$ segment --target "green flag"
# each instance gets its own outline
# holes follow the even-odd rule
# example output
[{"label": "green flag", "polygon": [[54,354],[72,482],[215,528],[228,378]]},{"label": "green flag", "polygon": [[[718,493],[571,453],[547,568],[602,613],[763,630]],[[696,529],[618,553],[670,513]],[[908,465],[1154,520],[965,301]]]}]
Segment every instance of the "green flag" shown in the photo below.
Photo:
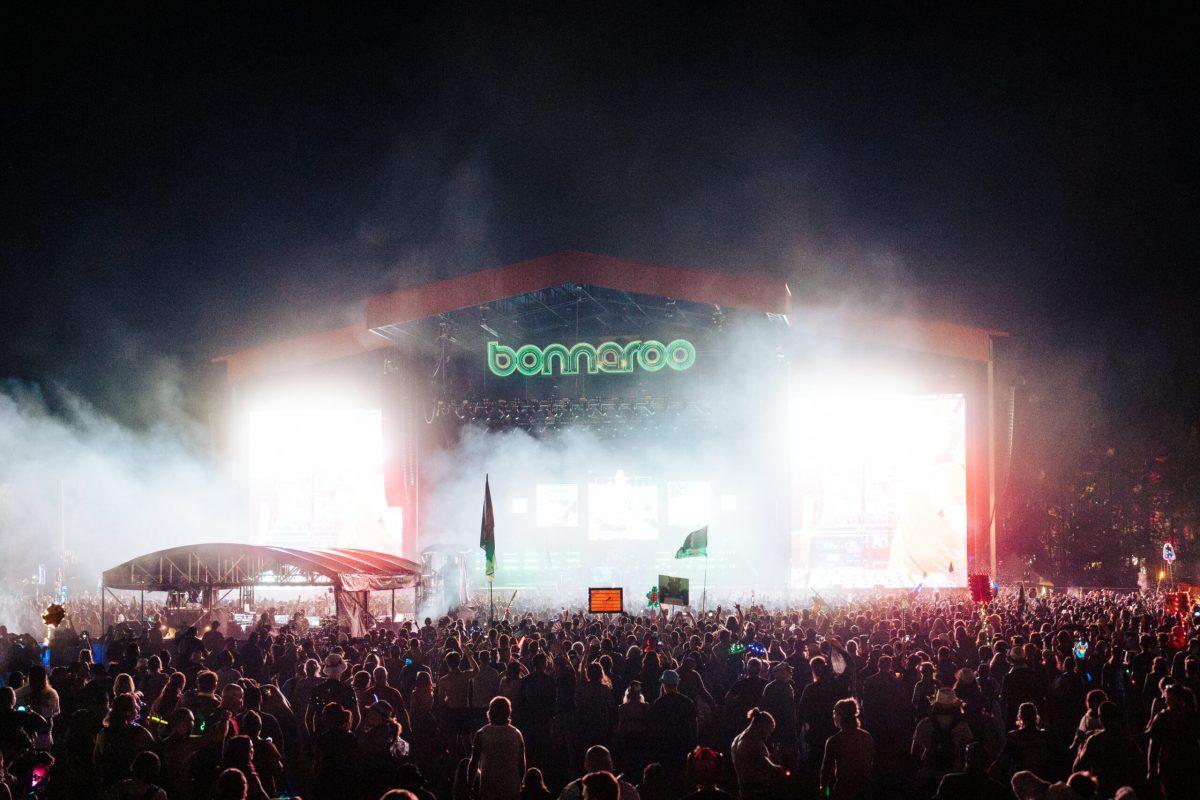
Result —
[{"label": "green flag", "polygon": [[688,534],[683,544],[676,552],[675,558],[678,559],[702,556],[707,556],[708,525]]},{"label": "green flag", "polygon": [[485,475],[485,493],[481,526],[480,547],[484,550],[486,559],[485,573],[489,582],[493,581],[495,569],[495,538],[493,509],[488,476]]}]

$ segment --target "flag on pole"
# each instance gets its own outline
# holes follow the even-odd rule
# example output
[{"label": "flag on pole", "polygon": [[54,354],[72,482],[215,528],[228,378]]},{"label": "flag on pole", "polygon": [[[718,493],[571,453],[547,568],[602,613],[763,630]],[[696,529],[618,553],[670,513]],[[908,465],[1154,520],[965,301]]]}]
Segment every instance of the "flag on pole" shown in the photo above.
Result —
[{"label": "flag on pole", "polygon": [[480,547],[484,550],[486,559],[485,573],[489,582],[493,581],[495,569],[495,551],[494,518],[489,479],[485,474],[485,492],[481,526]]},{"label": "flag on pole", "polygon": [[703,556],[707,556],[708,525],[688,534],[683,544],[676,552],[675,558],[678,559]]}]

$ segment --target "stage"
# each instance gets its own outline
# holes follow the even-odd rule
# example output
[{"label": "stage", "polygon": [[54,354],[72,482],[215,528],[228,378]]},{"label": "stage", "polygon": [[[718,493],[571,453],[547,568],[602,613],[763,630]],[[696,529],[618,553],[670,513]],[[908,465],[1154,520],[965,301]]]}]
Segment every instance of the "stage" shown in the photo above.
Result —
[{"label": "stage", "polygon": [[[990,568],[993,438],[990,360],[993,331],[796,302],[787,284],[768,276],[649,265],[587,254],[565,253],[370,298],[360,325],[223,356],[232,389],[228,448],[248,469],[246,541],[284,547],[364,547],[422,560],[425,581],[466,593],[483,585],[479,530],[485,474],[493,495],[497,546],[496,589],[554,594],[595,586],[623,586],[627,598],[640,598],[661,574],[689,577],[698,590],[705,559],[713,592],[802,594],[825,590],[965,587],[967,571]],[[689,531],[709,526],[709,558],[677,560],[674,553]]]}]

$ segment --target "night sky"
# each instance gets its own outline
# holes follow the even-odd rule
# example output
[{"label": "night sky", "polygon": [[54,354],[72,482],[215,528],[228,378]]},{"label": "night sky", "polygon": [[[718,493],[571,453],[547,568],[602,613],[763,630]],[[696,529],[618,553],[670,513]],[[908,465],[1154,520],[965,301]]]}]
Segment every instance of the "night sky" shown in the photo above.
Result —
[{"label": "night sky", "polygon": [[1197,350],[1198,97],[1194,7],[1183,4],[763,4],[697,13],[693,4],[452,5],[395,3],[309,17],[293,6],[191,4],[169,12],[152,6],[5,13],[0,49],[5,84],[0,132],[0,377],[69,388],[126,421],[145,422],[164,380],[184,386],[183,403],[201,417],[212,356],[282,336],[346,324],[368,294],[570,248],[683,265],[766,271],[789,278],[792,291],[1008,329],[1017,372],[1114,358],[1148,372]]}]

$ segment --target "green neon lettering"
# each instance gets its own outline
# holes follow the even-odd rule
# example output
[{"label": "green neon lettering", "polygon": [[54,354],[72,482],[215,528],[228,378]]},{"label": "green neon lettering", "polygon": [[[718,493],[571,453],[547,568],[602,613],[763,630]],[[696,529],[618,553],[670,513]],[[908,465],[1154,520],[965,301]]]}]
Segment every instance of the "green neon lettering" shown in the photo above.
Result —
[{"label": "green neon lettering", "polygon": [[517,371],[526,376],[532,376],[542,372],[543,364],[542,350],[536,346],[531,344],[526,344],[517,349],[516,354],[516,365]]},{"label": "green neon lettering", "polygon": [[571,374],[579,374],[581,370],[581,361],[585,356],[587,359],[587,365],[586,369],[589,374],[596,374],[598,371],[596,352],[596,348],[588,343],[578,343],[570,348],[569,352],[573,371]]},{"label": "green neon lettering", "polygon": [[626,370],[621,368],[623,349],[619,343],[613,342],[605,342],[596,347],[597,363],[601,372],[608,373],[620,373],[633,370]]},{"label": "green neon lettering", "polygon": [[623,347],[620,362],[620,368],[619,372],[626,373],[632,372],[637,362],[637,358],[638,352],[642,345],[641,340],[633,340]]},{"label": "green neon lettering", "polygon": [[552,343],[542,349],[542,375],[552,375],[554,370],[553,358],[558,357],[559,374],[568,375],[577,374],[572,364],[569,351],[564,344]]},{"label": "green neon lettering", "polygon": [[643,370],[653,372],[661,370],[666,363],[667,353],[666,348],[661,342],[654,340],[648,340],[641,345],[637,355],[638,364]]},{"label": "green neon lettering", "polygon": [[501,377],[506,377],[512,374],[516,368],[515,352],[512,348],[490,340],[487,352],[489,370],[494,374]]},{"label": "green neon lettering", "polygon": [[633,340],[623,345],[612,340],[597,345],[578,343],[569,347],[560,343],[549,344],[542,348],[530,343],[515,348],[492,341],[487,342],[487,365],[490,372],[500,377],[507,377],[516,372],[524,376],[554,375],[556,364],[560,375],[578,375],[585,370],[589,374],[629,374],[638,368],[648,372],[656,372],[667,366],[676,371],[688,370],[696,361],[696,351],[692,343],[684,339],[676,339],[665,345],[657,340]]},{"label": "green neon lettering", "polygon": [[694,347],[689,341],[682,339],[675,339],[666,346],[667,362],[670,367],[678,371],[686,370],[694,364],[696,359],[696,352]]}]

